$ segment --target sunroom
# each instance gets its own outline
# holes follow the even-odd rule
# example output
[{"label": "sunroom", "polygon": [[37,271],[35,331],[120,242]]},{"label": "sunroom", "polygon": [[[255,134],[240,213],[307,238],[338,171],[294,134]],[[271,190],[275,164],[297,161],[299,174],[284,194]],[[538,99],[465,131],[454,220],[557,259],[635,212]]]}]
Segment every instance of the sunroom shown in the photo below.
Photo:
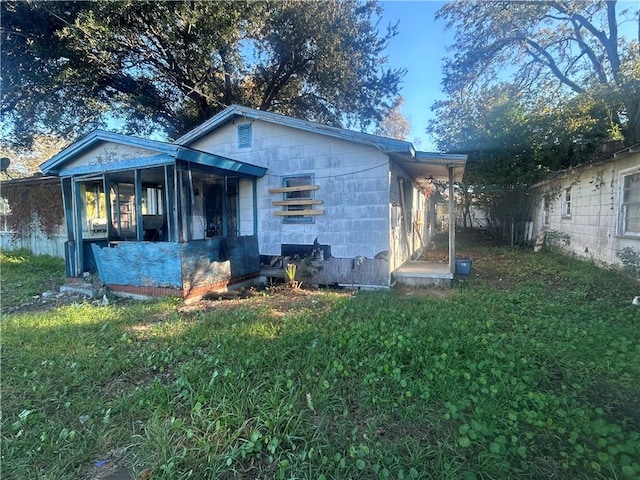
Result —
[{"label": "sunroom", "polygon": [[256,200],[256,180],[264,176],[266,169],[236,160],[176,145],[97,130],[69,147],[41,166],[44,175],[56,175],[61,178],[68,240],[66,246],[66,273],[69,278],[82,277],[85,272],[97,272],[101,281],[114,292],[132,295],[151,295],[168,294],[186,297],[197,296],[257,277],[260,269],[257,235]]}]

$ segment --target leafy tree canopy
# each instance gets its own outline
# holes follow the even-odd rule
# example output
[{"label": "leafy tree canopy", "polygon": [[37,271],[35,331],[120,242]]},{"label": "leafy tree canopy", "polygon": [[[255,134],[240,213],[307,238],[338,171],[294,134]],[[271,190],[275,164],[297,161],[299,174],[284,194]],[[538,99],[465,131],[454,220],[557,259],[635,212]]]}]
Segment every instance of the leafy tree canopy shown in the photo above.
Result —
[{"label": "leafy tree canopy", "polygon": [[40,172],[39,166],[59,152],[67,146],[68,142],[58,137],[38,135],[34,137],[31,149],[27,150],[21,148],[15,149],[7,144],[0,145],[0,157],[4,157],[9,158],[11,163],[7,171],[7,177],[15,178],[26,177],[33,175]]},{"label": "leafy tree canopy", "polygon": [[389,40],[397,33],[395,25],[380,31],[381,7],[375,2],[346,1],[304,2],[280,1],[153,2],[149,1],[91,2],[5,1],[0,5],[2,17],[2,107],[5,135],[15,144],[29,145],[35,134],[54,134],[73,137],[111,121],[119,124],[125,132],[143,134],[158,130],[171,138],[182,134],[233,103],[342,126],[365,128],[376,125],[393,105],[404,71],[388,68],[383,53]]},{"label": "leafy tree canopy", "polygon": [[399,96],[394,103],[392,107],[382,119],[374,133],[378,135],[401,140],[407,140],[410,130],[410,121],[403,115],[402,110],[405,100],[403,96]]},{"label": "leafy tree canopy", "polygon": [[459,0],[446,4],[436,16],[446,21],[449,28],[455,29],[455,41],[444,68],[443,88],[448,98],[433,105],[437,115],[429,127],[440,149],[469,154],[463,183],[460,187],[467,211],[472,204],[483,207],[488,216],[498,221],[507,218],[526,219],[529,186],[549,172],[592,160],[599,155],[603,144],[609,140],[624,140],[628,143],[640,142],[640,56],[638,39],[629,37],[640,34],[640,8],[635,4],[611,1],[579,0],[533,2]]},{"label": "leafy tree canopy", "polygon": [[[482,93],[506,80],[512,84],[528,114],[546,112],[554,116],[563,115],[570,102],[591,103],[590,112],[604,113],[609,123],[609,137],[623,134],[628,143],[640,142],[640,65],[639,38],[620,35],[621,27],[640,37],[640,8],[637,4],[597,0],[578,0],[531,2],[459,0],[448,4],[439,11],[436,17],[446,21],[449,28],[455,28],[455,41],[451,56],[445,63],[444,90],[451,100],[434,106],[441,118],[448,117],[460,102],[485,102]],[[586,125],[597,123],[599,119],[588,116],[583,119]],[[454,139],[438,132],[438,139],[446,143]]]}]

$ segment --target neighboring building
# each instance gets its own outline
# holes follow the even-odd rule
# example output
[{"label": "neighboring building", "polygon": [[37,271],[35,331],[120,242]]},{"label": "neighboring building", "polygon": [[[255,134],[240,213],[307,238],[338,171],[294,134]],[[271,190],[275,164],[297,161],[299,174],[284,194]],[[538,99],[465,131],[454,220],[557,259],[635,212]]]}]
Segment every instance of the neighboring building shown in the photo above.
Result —
[{"label": "neighboring building", "polygon": [[5,251],[25,249],[36,255],[48,255],[65,258],[65,244],[67,236],[64,224],[64,213],[61,203],[60,179],[53,177],[44,177],[40,174],[35,176],[1,181],[0,188],[1,201],[0,208],[0,250]]},{"label": "neighboring building", "polygon": [[[101,279],[114,290],[128,293],[197,295],[259,277],[261,262],[279,256],[298,256],[313,259],[313,283],[343,283],[385,287],[393,283],[393,273],[424,247],[427,218],[427,194],[432,180],[461,181],[467,156],[416,152],[411,143],[327,126],[233,105],[171,144],[96,130],[40,166],[44,174],[61,176],[67,226],[67,276],[74,277],[96,267]],[[450,273],[454,272],[456,255],[450,242]]]},{"label": "neighboring building", "polygon": [[608,159],[557,172],[534,186],[535,202],[533,213],[534,235],[541,241],[552,243],[578,256],[591,259],[601,264],[622,266],[621,253],[624,249],[636,251],[640,260],[640,144],[616,152]]}]

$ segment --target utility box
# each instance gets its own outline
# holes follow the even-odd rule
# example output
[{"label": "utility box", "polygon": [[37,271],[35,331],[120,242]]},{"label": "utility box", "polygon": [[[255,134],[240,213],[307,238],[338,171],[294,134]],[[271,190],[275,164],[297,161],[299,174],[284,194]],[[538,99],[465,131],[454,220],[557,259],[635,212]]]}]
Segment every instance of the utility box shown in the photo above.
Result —
[{"label": "utility box", "polygon": [[462,258],[460,259],[456,259],[455,269],[455,273],[459,275],[471,275],[472,259],[468,258]]}]

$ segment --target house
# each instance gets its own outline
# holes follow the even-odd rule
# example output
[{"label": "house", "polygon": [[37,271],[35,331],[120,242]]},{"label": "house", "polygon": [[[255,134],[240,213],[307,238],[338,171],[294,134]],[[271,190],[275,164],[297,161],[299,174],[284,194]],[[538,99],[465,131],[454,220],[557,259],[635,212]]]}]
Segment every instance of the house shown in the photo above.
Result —
[{"label": "house", "polygon": [[61,203],[60,180],[54,177],[45,177],[40,174],[29,177],[4,180],[0,183],[1,201],[0,206],[0,251],[10,251],[20,249],[25,249],[36,255],[47,255],[64,258],[65,244],[67,238],[64,226],[64,215]]},{"label": "house", "polygon": [[[86,270],[97,269],[102,281],[116,292],[135,294],[176,294],[189,297],[256,279],[261,275],[261,261],[271,263],[278,257],[299,257],[307,260],[298,273],[319,284],[347,284],[380,287],[391,286],[400,267],[424,248],[428,198],[432,180],[461,181],[467,156],[417,152],[411,143],[328,126],[239,106],[231,106],[170,144],[162,142],[96,130],[41,165],[42,173],[61,177],[67,232],[67,276],[78,277]],[[452,276],[455,267],[454,228],[450,233],[450,259],[446,274]]]},{"label": "house", "polygon": [[640,268],[640,143],[618,151],[603,160],[556,172],[543,181],[534,186],[535,197],[533,210],[534,236],[542,241],[553,244],[580,257],[587,258],[604,265],[623,266],[623,251],[636,256],[636,263]]}]

